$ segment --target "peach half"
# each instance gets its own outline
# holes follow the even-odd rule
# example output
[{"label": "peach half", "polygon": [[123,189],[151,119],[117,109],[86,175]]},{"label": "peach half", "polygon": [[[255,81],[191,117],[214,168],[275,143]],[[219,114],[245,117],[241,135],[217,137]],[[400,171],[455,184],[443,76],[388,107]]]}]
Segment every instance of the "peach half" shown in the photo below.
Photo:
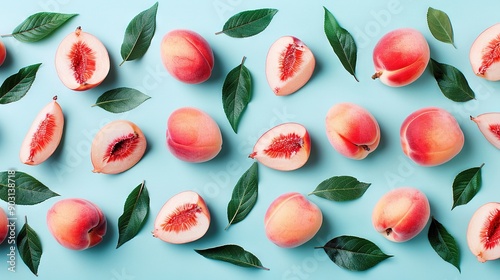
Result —
[{"label": "peach half", "polygon": [[434,166],[442,164],[450,160],[460,152],[464,144],[464,135],[456,119],[447,111],[443,109],[435,107],[427,107],[418,110],[412,113],[403,121],[400,132],[401,145],[404,153],[417,164],[424,166]]},{"label": "peach half", "polygon": [[356,104],[355,103],[339,103],[331,107],[326,116],[326,132],[328,139],[331,144],[339,153],[348,158],[360,160],[365,158],[378,147],[380,140],[380,129],[378,123],[373,115],[366,109]]},{"label": "peach half", "polygon": [[483,31],[475,40],[471,46],[469,54],[470,63],[475,74],[478,76],[491,81],[496,81],[500,80],[500,39],[500,22]]},{"label": "peach half", "polygon": [[283,123],[272,128],[266,132],[259,138],[254,146],[253,151],[249,156],[250,158],[255,159],[262,164],[270,168],[283,171],[288,171],[295,170],[303,166],[307,161],[310,155],[311,143],[309,134],[307,130],[303,125],[296,123]]},{"label": "peach half", "polygon": [[372,213],[372,222],[375,230],[391,241],[398,242],[405,242],[417,236],[423,229],[426,225],[430,217],[430,207],[429,202],[425,194],[416,188],[406,187],[402,187],[391,190],[381,197],[375,206]]},{"label": "peach half", "polygon": [[202,197],[197,193],[193,191],[185,191],[175,195],[168,200],[163,206],[156,217],[154,225],[153,236],[169,243],[176,244],[181,244],[191,242],[200,239],[208,231],[210,224],[210,213],[206,204]]},{"label": "peach half", "polygon": [[496,202],[491,202],[483,205],[477,209],[471,218],[467,230],[467,240],[468,246],[472,253],[477,257],[478,261],[483,262],[500,258],[500,203]]},{"label": "peach half", "polygon": [[311,50],[298,38],[291,36],[283,36],[272,44],[268,52],[266,60],[266,77],[270,87],[276,95],[281,96],[292,94],[305,85],[311,77],[315,68],[315,58]]},{"label": "peach half", "polygon": [[498,149],[500,149],[500,112],[493,112],[481,114],[475,117],[471,116],[470,118],[478,127],[480,131],[488,142]]}]

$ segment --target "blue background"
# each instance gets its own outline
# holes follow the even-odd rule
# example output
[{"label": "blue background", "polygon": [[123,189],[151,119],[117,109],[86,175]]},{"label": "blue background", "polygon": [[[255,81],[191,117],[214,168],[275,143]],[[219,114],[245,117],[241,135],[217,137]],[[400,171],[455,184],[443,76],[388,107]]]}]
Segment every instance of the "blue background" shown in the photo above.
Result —
[{"label": "blue background", "polygon": [[[61,195],[35,206],[17,206],[18,231],[25,215],[42,240],[43,250],[38,279],[150,279],[158,276],[171,279],[381,279],[496,279],[500,273],[498,261],[480,264],[469,251],[466,241],[467,224],[473,212],[483,203],[500,200],[497,177],[499,151],[487,142],[468,116],[500,110],[499,83],[487,82],[473,75],[468,58],[469,47],[480,32],[497,22],[499,4],[495,1],[423,1],[263,1],[221,0],[199,1],[159,1],[156,34],[144,58],[121,65],[120,48],[126,26],[135,15],[153,5],[155,1],[96,1],[39,0],[35,1],[11,1],[0,10],[0,34],[8,33],[28,16],[40,11],[48,11],[80,14],[46,39],[37,43],[20,43],[12,38],[1,38],[8,50],[7,60],[0,70],[0,81],[28,65],[42,63],[32,88],[22,100],[0,107],[0,170],[14,169],[30,174]],[[453,65],[463,72],[476,94],[476,100],[465,103],[456,103],[445,98],[428,70],[414,84],[401,88],[390,88],[370,78],[374,71],[371,58],[374,45],[386,32],[402,27],[411,27],[420,30],[428,40],[433,58],[440,62]],[[308,197],[323,210],[324,222],[316,237],[302,246],[291,249],[279,248],[266,239],[262,220],[268,206],[278,196],[290,190],[308,194],[323,180],[338,175],[349,175],[372,184],[363,197],[352,202],[336,203],[313,196]],[[312,139],[312,156],[303,168],[290,172],[281,172],[259,166],[259,197],[256,206],[245,220],[224,230],[227,224],[226,207],[235,184],[252,163],[247,157],[259,136],[274,125],[290,121],[299,122],[308,128]],[[414,186],[426,192],[434,215],[456,239],[460,248],[462,273],[439,257],[430,246],[427,237],[428,225],[421,234],[406,243],[392,243],[376,232],[371,225],[371,212],[378,199],[389,190],[401,186]],[[417,166],[404,156],[399,143],[399,128],[405,116],[425,106],[438,106],[451,112],[457,119],[466,137],[465,146],[459,155],[444,165],[429,168]],[[109,75],[99,87],[85,92],[73,92],[64,87],[54,69],[54,55],[59,42],[78,26],[101,39],[109,52],[112,65]],[[211,115],[221,127],[224,141],[222,152],[212,161],[200,164],[184,163],[173,157],[165,146],[166,120],[172,111],[183,106],[198,107]],[[58,200],[72,197],[86,198],[100,206],[108,219],[108,232],[100,245],[85,251],[71,251],[59,245],[48,231],[45,218],[47,210]],[[361,162],[344,158],[333,149],[326,138],[324,119],[329,108],[337,102],[354,102],[368,109],[381,125],[382,136],[379,148]],[[128,119],[141,127],[148,140],[148,149],[143,159],[129,171],[118,175],[93,174],[90,159],[90,144],[95,133],[106,123],[116,119]],[[215,67],[210,81],[199,85],[182,84],[169,76],[161,63],[159,46],[164,33],[177,28],[191,29],[203,35],[211,45],[215,55]],[[170,245],[152,237],[153,222],[161,206],[174,194],[188,189],[197,190],[205,199],[213,217],[209,232],[199,241],[182,245]],[[301,39],[312,49],[317,61],[315,73],[307,85],[295,94],[285,97],[275,97],[266,83],[264,67],[267,50],[276,39],[290,34]],[[18,159],[20,144],[36,113],[57,94],[66,119],[64,138],[56,153],[40,166],[24,166]],[[340,235],[353,235],[369,239],[393,257],[365,272],[350,272],[338,267],[328,259],[323,251],[313,249]],[[226,74],[241,61],[243,56],[248,57],[245,64],[251,71],[254,84],[253,97],[241,121],[238,134],[233,132],[222,110],[221,87]],[[136,238],[115,250],[118,237],[117,222],[128,194],[145,179],[151,197],[150,214],[145,225]],[[357,82],[343,68],[330,46],[323,31],[324,5],[354,37],[358,46]],[[279,12],[265,31],[251,38],[237,39],[215,34],[231,15],[241,11],[265,7],[278,8]],[[130,113],[113,114],[91,105],[104,91],[123,86],[137,88],[152,97]],[[270,271],[248,269],[203,258],[192,250],[237,243],[256,255]],[[452,211],[452,182],[458,172],[484,164],[482,189],[471,202]],[[427,26],[426,15],[429,6],[445,11],[450,17],[454,28],[456,49],[433,38]],[[19,257],[15,274],[7,271],[7,243],[0,245],[0,279],[35,279]]]}]

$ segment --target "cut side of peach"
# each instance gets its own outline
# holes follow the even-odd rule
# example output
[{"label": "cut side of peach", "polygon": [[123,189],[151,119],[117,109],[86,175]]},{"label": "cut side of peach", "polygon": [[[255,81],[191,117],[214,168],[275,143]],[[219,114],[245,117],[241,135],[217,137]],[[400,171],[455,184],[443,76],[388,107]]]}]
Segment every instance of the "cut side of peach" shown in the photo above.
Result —
[{"label": "cut side of peach", "polygon": [[251,154],[249,156],[250,158],[255,159],[262,164],[270,168],[283,171],[289,171],[297,169],[303,166],[309,158],[311,146],[309,133],[303,125],[296,123],[285,123],[272,128],[261,136],[256,143]]},{"label": "cut side of peach", "polygon": [[471,47],[469,55],[471,65],[475,74],[478,76],[491,81],[496,81],[500,80],[500,22],[483,31],[474,41]]},{"label": "cut side of peach", "polygon": [[484,136],[488,142],[498,149],[500,149],[500,112],[493,112],[491,113],[486,113],[479,115],[476,117],[470,117],[472,121],[476,123],[480,131]]}]

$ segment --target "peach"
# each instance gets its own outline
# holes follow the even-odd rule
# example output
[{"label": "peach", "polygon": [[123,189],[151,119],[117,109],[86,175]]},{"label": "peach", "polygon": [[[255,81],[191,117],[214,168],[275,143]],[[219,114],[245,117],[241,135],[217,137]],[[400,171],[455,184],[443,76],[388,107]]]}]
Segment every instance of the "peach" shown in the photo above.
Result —
[{"label": "peach", "polygon": [[478,261],[483,262],[490,260],[500,259],[500,203],[496,202],[489,202],[478,208],[471,218],[467,230],[467,240],[468,246],[472,253],[477,257]]},{"label": "peach", "polygon": [[374,79],[379,78],[381,82],[389,86],[398,87],[407,85],[415,81],[423,74],[430,59],[430,48],[424,36],[417,30],[410,28],[400,28],[392,31],[383,36],[376,45],[373,51],[373,60],[376,73],[371,77]]},{"label": "peach", "polygon": [[3,208],[0,208],[0,244],[5,240],[8,234],[9,229],[8,224],[9,226],[8,218]]},{"label": "peach", "polygon": [[101,242],[106,232],[107,226],[107,222],[103,213],[99,207],[93,203],[87,200],[78,198],[69,198],[58,201],[48,210],[47,217],[47,222],[49,230],[59,244],[67,248],[74,250],[83,250],[95,246]]},{"label": "peach", "polygon": [[372,114],[361,106],[351,103],[339,103],[331,107],[326,116],[326,133],[329,141],[336,151],[346,157],[359,160],[366,158],[368,154],[372,152],[378,147],[380,140],[380,129],[378,123]]},{"label": "peach", "polygon": [[169,32],[164,36],[160,46],[162,60],[165,67],[170,74],[179,81],[190,84],[198,84],[204,82],[210,78],[214,64],[214,56],[211,48],[208,42],[199,34],[190,30],[174,30]]},{"label": "peach", "polygon": [[480,131],[488,142],[498,149],[500,149],[500,112],[492,112],[488,113],[484,113],[477,116],[476,117],[470,116],[471,120],[476,123]]},{"label": "peach", "polygon": [[208,161],[216,157],[222,148],[222,137],[220,129],[218,125],[212,117],[203,111],[196,108],[188,107],[183,107],[172,112],[167,121],[166,144],[168,148],[174,156],[183,161],[198,163]]},{"label": "peach", "polygon": [[460,152],[464,144],[464,135],[455,118],[447,111],[443,109],[435,107],[427,107],[418,110],[410,114],[403,122],[400,131],[400,136],[403,152],[416,163],[423,166],[434,166],[442,164],[450,160]]},{"label": "peach", "polygon": [[417,236],[423,229],[426,225],[430,217],[430,206],[427,198],[423,192],[415,188],[407,187],[402,187],[391,190],[381,197],[375,206],[372,213],[372,222],[375,230],[391,241],[398,242],[405,242]]},{"label": "peach", "polygon": [[6,48],[3,42],[1,40],[0,43],[0,67],[3,64],[6,58]]},{"label": "peach", "polygon": [[322,213],[319,207],[310,201],[302,194],[295,192],[290,192],[281,195],[273,201],[267,210],[264,220],[265,228],[265,232],[268,239],[280,247],[287,248],[293,248],[301,245],[313,238],[319,230],[322,224],[323,218]]},{"label": "peach", "polygon": [[315,64],[315,59],[311,50],[298,38],[291,36],[283,36],[272,44],[268,52],[266,60],[266,77],[270,87],[276,95],[281,96],[292,94],[305,85],[309,80],[314,72]]},{"label": "peach", "polygon": [[475,74],[478,76],[491,81],[496,81],[500,80],[500,62],[499,64],[500,56],[499,50],[500,36],[500,23],[497,23],[483,31],[475,40],[471,46],[469,54],[470,63]]},{"label": "peach", "polygon": [[203,198],[197,193],[193,191],[184,191],[173,196],[165,203],[159,212],[155,220],[154,227],[153,236],[169,243],[176,244],[182,244],[194,241],[199,239],[205,235],[209,228],[211,219],[209,210]]}]

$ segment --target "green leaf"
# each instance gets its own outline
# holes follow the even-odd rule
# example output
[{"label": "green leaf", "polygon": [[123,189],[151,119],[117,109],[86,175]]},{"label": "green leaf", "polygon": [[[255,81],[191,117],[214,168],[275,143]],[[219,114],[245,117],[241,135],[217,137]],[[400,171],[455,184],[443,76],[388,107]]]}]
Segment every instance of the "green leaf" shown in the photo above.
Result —
[{"label": "green leaf", "polygon": [[2,35],[2,37],[8,36],[12,36],[16,39],[22,42],[36,42],[42,40],[53,32],[69,20],[79,14],[67,14],[47,12],[40,12],[30,16],[20,24],[13,30],[12,34],[6,35]]},{"label": "green leaf", "polygon": [[468,169],[459,173],[455,178],[452,186],[453,192],[453,202],[452,210],[457,206],[467,204],[479,191],[481,187],[481,170],[484,165],[483,163],[481,166],[473,168]]},{"label": "green leaf", "polygon": [[108,91],[99,96],[96,102],[92,107],[96,106],[100,107],[105,110],[114,113],[120,113],[128,111],[133,109],[137,107],[145,101],[149,99],[150,97],[135,89],[124,87],[113,89]]},{"label": "green leaf", "polygon": [[314,191],[310,193],[319,197],[334,201],[348,201],[360,198],[364,194],[371,184],[367,183],[359,182],[356,178],[348,176],[335,176],[324,181],[320,183]]},{"label": "green leaf", "polygon": [[475,99],[475,95],[473,91],[470,87],[464,75],[456,68],[450,65],[440,63],[431,58],[430,67],[433,74],[442,93],[449,99],[456,102],[465,102],[470,100]]},{"label": "green leaf", "polygon": [[25,219],[25,223],[19,232],[17,238],[17,246],[20,256],[23,261],[28,267],[34,275],[38,276],[38,269],[43,251],[41,243],[39,238],[36,232],[29,226],[26,216]]},{"label": "green leaf", "polygon": [[447,262],[453,265],[460,271],[460,253],[458,245],[452,235],[451,236],[444,226],[432,217],[431,224],[429,228],[428,235],[428,239],[432,247],[441,258]]},{"label": "green leaf", "polygon": [[227,211],[228,220],[229,224],[227,225],[226,229],[232,224],[238,223],[244,219],[249,213],[257,202],[258,192],[258,166],[255,161],[250,168],[244,173],[237,183],[233,190],[232,197],[228,204]]},{"label": "green leaf", "polygon": [[261,262],[256,256],[237,245],[229,244],[231,245],[224,245],[217,247],[199,250],[195,249],[196,252],[206,258],[227,262],[236,265],[244,267],[255,268],[269,270],[268,268],[264,267]]},{"label": "green leaf", "polygon": [[19,70],[17,74],[12,75],[6,79],[0,87],[0,104],[6,104],[17,101],[24,97],[31,87],[36,77],[36,74],[41,64],[42,63],[31,65],[23,68]]},{"label": "green leaf", "polygon": [[325,13],[324,24],[324,31],[329,42],[334,51],[340,60],[345,69],[354,77],[356,81],[360,81],[356,78],[355,72],[357,57],[357,47],[355,42],[352,36],[347,30],[340,26],[333,14],[324,6]]},{"label": "green leaf", "polygon": [[318,248],[323,248],[326,253],[333,262],[340,267],[353,271],[364,271],[393,256],[387,255],[381,251],[379,247],[370,241],[362,238],[351,236],[341,236],[333,239],[326,243],[324,247],[315,247]]},{"label": "green leaf", "polygon": [[137,59],[143,56],[149,48],[156,29],[156,18],[158,5],[157,1],[153,6],[134,17],[127,27],[122,45],[121,46],[121,56],[123,60],[120,65],[122,65],[125,61],[129,61]]},{"label": "green leaf", "polygon": [[123,214],[119,218],[118,223],[119,237],[118,242],[116,248],[118,248],[127,242],[135,237],[143,226],[145,222],[149,212],[150,198],[146,187],[144,182],[143,182],[135,188],[129,195],[126,200],[124,207]]},{"label": "green leaf", "polygon": [[250,10],[241,12],[229,18],[224,25],[222,31],[215,33],[217,35],[223,33],[231,37],[238,38],[243,38],[253,36],[265,30],[272,20],[274,16],[278,11],[277,9],[260,9],[256,10]]},{"label": "green leaf", "polygon": [[427,14],[427,21],[429,29],[434,37],[438,40],[445,43],[450,43],[456,48],[454,44],[454,37],[452,25],[450,20],[448,16],[445,12],[429,7]]},{"label": "green leaf", "polygon": [[48,199],[59,195],[48,188],[42,183],[33,177],[23,172],[17,171],[5,171],[0,173],[0,199],[1,199],[7,202],[12,201],[15,197],[15,205],[34,205],[42,202]]},{"label": "green leaf", "polygon": [[244,66],[245,56],[240,65],[231,70],[227,75],[223,84],[222,93],[222,98],[224,111],[235,133],[237,133],[238,126],[241,116],[251,99],[252,81],[250,71]]}]

